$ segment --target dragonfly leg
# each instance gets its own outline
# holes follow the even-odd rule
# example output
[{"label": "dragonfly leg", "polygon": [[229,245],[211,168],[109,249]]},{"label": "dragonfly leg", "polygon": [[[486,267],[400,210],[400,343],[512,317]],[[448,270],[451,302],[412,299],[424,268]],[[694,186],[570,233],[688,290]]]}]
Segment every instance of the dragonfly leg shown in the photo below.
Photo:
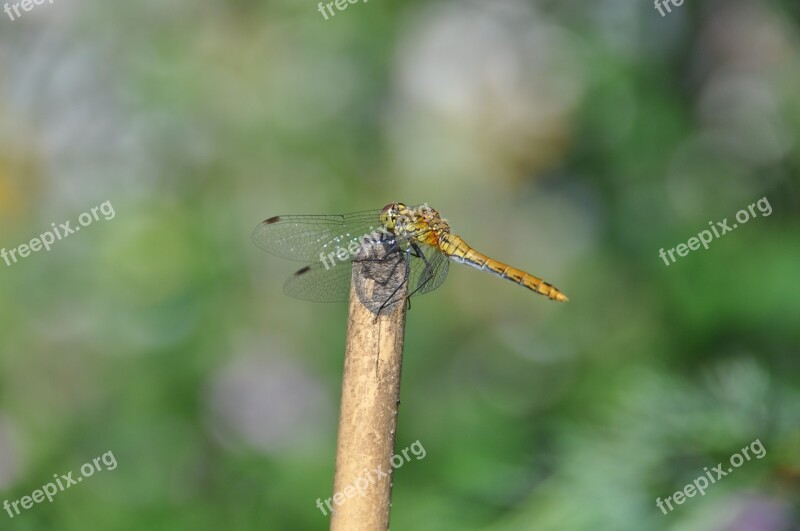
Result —
[{"label": "dragonfly leg", "polygon": [[413,249],[415,256],[422,259],[425,264],[426,277],[414,290],[414,291],[408,294],[408,299],[410,302],[410,297],[425,286],[433,277],[433,271],[432,267],[430,263],[422,251],[419,247],[417,243],[411,241],[410,245],[410,249]]},{"label": "dragonfly leg", "polygon": [[[380,311],[384,309],[389,303],[393,301],[394,297],[403,285],[408,283],[410,274],[410,260],[408,255],[411,253],[412,248],[415,244],[412,243],[412,246],[408,247],[405,252],[406,255],[405,260],[406,271],[405,272],[403,281],[399,283],[391,294],[381,305],[378,310],[378,316],[380,313]],[[409,299],[407,294],[406,301]]]}]

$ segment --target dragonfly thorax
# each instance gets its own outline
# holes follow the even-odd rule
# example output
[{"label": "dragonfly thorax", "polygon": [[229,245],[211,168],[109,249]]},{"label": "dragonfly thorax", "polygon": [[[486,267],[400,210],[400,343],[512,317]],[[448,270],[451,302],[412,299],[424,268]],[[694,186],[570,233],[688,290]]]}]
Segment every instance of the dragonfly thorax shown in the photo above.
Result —
[{"label": "dragonfly thorax", "polygon": [[439,239],[441,235],[450,233],[450,227],[437,211],[426,204],[410,207],[402,203],[393,203],[385,206],[381,213],[381,221],[387,230],[403,238],[416,240],[422,243],[438,247]]}]

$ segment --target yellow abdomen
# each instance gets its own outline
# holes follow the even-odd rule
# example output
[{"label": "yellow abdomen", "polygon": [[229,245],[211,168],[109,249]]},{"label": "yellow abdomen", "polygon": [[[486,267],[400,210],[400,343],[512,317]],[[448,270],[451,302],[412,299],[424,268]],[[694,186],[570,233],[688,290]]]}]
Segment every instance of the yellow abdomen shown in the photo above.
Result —
[{"label": "yellow abdomen", "polygon": [[461,237],[451,234],[442,234],[439,238],[439,248],[454,261],[467,264],[483,271],[487,271],[501,278],[505,278],[523,286],[537,293],[547,296],[552,300],[561,302],[569,300],[563,293],[550,284],[545,282],[540,278],[491,258],[484,254],[477,251],[467,244]]}]

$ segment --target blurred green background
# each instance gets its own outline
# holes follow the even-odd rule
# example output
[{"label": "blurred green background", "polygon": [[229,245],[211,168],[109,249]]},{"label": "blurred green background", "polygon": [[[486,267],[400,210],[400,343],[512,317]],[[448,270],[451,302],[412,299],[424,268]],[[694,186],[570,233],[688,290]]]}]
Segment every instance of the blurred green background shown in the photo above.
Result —
[{"label": "blurred green background", "polygon": [[[0,264],[0,497],[13,501],[110,450],[119,464],[12,518],[0,511],[2,530],[322,530],[329,525],[314,503],[331,495],[347,305],[319,305],[286,298],[281,284],[299,266],[261,252],[248,239],[255,224],[272,215],[340,213],[380,207],[389,202],[430,203],[475,248],[553,282],[571,298],[561,305],[466,267],[453,265],[444,287],[415,301],[408,317],[397,448],[419,440],[428,454],[395,471],[392,530],[673,530],[780,531],[800,529],[800,196],[800,8],[795,0],[686,2],[663,18],[650,1],[361,1],[325,21],[313,1],[58,1],[37,6],[15,21],[0,12],[0,247],[11,249],[107,200],[117,214],[9,267]],[[767,451],[665,516],[655,504],[757,438]],[[667,267],[657,255],[766,196],[774,213],[751,221]]]}]

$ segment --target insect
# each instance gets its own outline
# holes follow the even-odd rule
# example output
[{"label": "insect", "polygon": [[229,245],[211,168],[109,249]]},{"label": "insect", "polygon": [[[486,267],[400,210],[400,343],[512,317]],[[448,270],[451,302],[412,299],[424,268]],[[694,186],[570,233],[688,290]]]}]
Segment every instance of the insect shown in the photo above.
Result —
[{"label": "insect", "polygon": [[[310,264],[299,270],[287,280],[284,289],[287,294],[298,299],[325,302],[344,301],[348,299],[353,262],[394,260],[403,267],[402,278],[407,285],[408,296],[427,293],[439,287],[446,277],[450,261],[466,264],[516,283],[556,301],[568,301],[567,297],[554,286],[531,274],[503,263],[475,250],[459,236],[452,233],[448,222],[426,204],[411,207],[401,203],[390,203],[382,209],[339,215],[299,215],[277,216],[267,219],[256,227],[252,236],[254,243],[263,250],[281,257]],[[364,254],[367,245],[378,245],[382,252],[377,255]]]}]

